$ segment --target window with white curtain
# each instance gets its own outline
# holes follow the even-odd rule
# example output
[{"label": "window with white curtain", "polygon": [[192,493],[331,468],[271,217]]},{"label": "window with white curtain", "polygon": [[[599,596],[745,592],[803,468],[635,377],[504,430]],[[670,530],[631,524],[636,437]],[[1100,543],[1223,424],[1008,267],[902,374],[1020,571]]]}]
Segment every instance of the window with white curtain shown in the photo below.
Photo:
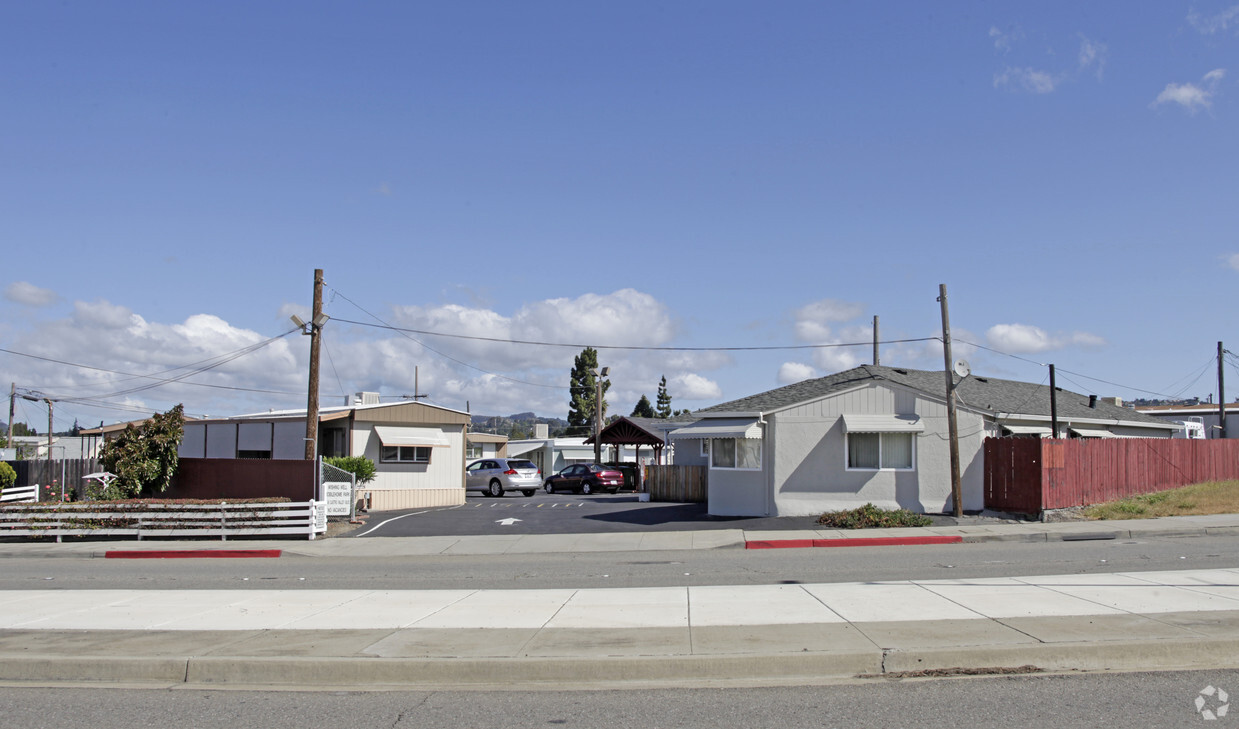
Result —
[{"label": "window with white curtain", "polygon": [[847,433],[847,468],[855,470],[912,470],[914,466],[915,433]]},{"label": "window with white curtain", "polygon": [[711,457],[711,467],[716,468],[760,470],[762,466],[761,460],[762,444],[761,439],[727,438],[712,439],[709,449]]}]

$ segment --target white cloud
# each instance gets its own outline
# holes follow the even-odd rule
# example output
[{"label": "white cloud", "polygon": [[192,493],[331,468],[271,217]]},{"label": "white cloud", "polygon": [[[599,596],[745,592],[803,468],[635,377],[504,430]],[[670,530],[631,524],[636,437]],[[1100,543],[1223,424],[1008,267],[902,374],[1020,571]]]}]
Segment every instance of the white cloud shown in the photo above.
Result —
[{"label": "white cloud", "polygon": [[995,75],[993,83],[995,87],[1016,87],[1029,92],[1039,94],[1053,93],[1059,82],[1054,76],[1047,72],[1031,68],[1019,67],[1007,67],[1004,71]]},{"label": "white cloud", "polygon": [[722,391],[718,384],[713,381],[694,373],[684,373],[668,379],[668,392],[679,393],[680,398],[690,400],[716,400],[722,397]]},{"label": "white cloud", "polygon": [[817,374],[814,368],[806,364],[794,362],[786,362],[780,366],[778,373],[777,380],[781,385],[793,384],[799,382],[810,379],[815,378]]},{"label": "white cloud", "polygon": [[1026,354],[1057,350],[1073,346],[1092,348],[1104,346],[1106,342],[1102,337],[1085,332],[1051,334],[1036,326],[1023,324],[1000,324],[992,327],[985,333],[989,346],[1010,354]]},{"label": "white cloud", "polygon": [[132,311],[125,307],[111,304],[103,299],[92,303],[79,301],[74,302],[74,310],[73,319],[80,324],[99,327],[106,329],[124,329],[132,323],[139,325],[144,323],[140,317],[135,317]]},{"label": "white cloud", "polygon": [[1173,103],[1178,104],[1193,114],[1202,109],[1207,109],[1211,107],[1213,98],[1225,74],[1225,69],[1216,69],[1203,76],[1200,85],[1189,83],[1179,84],[1169,83],[1150,106],[1155,107],[1165,103]]},{"label": "white cloud", "polygon": [[40,288],[24,281],[19,281],[11,284],[5,288],[4,297],[10,301],[27,306],[38,307],[44,307],[55,303],[59,297],[54,291]]},{"label": "white cloud", "polygon": [[993,42],[995,49],[1001,52],[1006,53],[1010,51],[1015,40],[1017,40],[1022,36],[1018,29],[1012,31],[1006,32],[995,26],[991,26],[988,33],[989,37]]},{"label": "white cloud", "polygon": [[1230,255],[1225,259],[1228,266],[1234,270],[1239,271],[1239,253],[1235,253]]},{"label": "white cloud", "polygon": [[794,327],[796,336],[799,341],[816,344],[823,343],[830,343],[831,333],[830,324],[849,321],[861,316],[865,311],[862,304],[831,299],[823,299],[803,306],[794,313]]},{"label": "white cloud", "polygon": [[1205,16],[1194,10],[1190,11],[1187,17],[1188,22],[1202,34],[1208,35],[1227,30],[1233,25],[1239,25],[1239,5],[1234,5],[1216,14],[1209,16]]},{"label": "white cloud", "polygon": [[1108,55],[1108,49],[1106,45],[1090,40],[1082,35],[1080,35],[1081,43],[1078,55],[1079,70],[1084,71],[1094,69],[1098,81],[1102,79]]}]

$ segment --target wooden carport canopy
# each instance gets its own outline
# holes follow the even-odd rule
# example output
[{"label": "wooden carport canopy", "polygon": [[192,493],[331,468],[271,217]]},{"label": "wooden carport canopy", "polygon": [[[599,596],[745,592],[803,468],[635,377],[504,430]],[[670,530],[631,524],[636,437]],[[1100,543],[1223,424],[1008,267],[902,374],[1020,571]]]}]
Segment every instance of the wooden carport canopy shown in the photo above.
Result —
[{"label": "wooden carport canopy", "polygon": [[[636,456],[639,462],[640,447],[644,445],[654,448],[655,463],[662,465],[662,453],[665,443],[661,434],[647,428],[640,423],[629,418],[621,416],[600,431],[599,440],[603,445],[612,445],[616,446],[631,445],[636,446]],[[590,436],[584,441],[589,444],[594,444],[594,437]]]}]

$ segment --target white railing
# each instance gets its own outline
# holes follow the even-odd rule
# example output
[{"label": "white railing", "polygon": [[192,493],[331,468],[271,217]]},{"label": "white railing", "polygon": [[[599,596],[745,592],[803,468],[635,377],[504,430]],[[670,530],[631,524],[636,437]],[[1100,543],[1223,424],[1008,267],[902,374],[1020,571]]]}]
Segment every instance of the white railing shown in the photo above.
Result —
[{"label": "white railing", "polygon": [[130,536],[139,539],[154,537],[219,537],[222,541],[232,537],[286,535],[303,536],[311,540],[326,530],[326,510],[321,502],[293,502],[224,504],[153,504],[61,503],[31,506],[0,506],[0,536],[26,536],[55,537],[58,543],[65,536]]},{"label": "white railing", "polygon": [[0,503],[16,503],[37,502],[39,485],[34,485],[19,487],[11,486],[0,491]]}]

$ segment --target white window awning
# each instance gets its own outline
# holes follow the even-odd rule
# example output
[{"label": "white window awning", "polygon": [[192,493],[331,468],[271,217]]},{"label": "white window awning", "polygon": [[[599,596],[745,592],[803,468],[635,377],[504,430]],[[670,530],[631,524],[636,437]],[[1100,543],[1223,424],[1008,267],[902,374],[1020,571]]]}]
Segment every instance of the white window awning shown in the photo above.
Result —
[{"label": "white window awning", "polygon": [[1013,435],[1034,435],[1046,437],[1051,436],[1051,428],[1047,426],[1029,425],[1020,425],[1001,423],[1001,427]]},{"label": "white window awning", "polygon": [[374,431],[383,446],[406,446],[445,447],[450,445],[445,433],[439,429],[429,428],[390,426],[374,426]]},{"label": "white window awning", "polygon": [[1103,428],[1098,428],[1075,426],[1069,428],[1070,432],[1078,437],[1085,438],[1108,438],[1116,436],[1108,430]]},{"label": "white window awning", "polygon": [[509,456],[514,456],[526,454],[539,449],[544,445],[542,441],[530,443],[516,443],[508,442],[507,452]]},{"label": "white window awning", "polygon": [[761,427],[755,418],[721,418],[717,419],[705,419],[684,427],[669,432],[668,437],[672,439],[707,439],[720,438],[761,439],[762,435]]},{"label": "white window awning", "polygon": [[842,414],[845,431],[849,433],[902,432],[907,433],[924,432],[924,427],[919,415],[861,414]]}]

